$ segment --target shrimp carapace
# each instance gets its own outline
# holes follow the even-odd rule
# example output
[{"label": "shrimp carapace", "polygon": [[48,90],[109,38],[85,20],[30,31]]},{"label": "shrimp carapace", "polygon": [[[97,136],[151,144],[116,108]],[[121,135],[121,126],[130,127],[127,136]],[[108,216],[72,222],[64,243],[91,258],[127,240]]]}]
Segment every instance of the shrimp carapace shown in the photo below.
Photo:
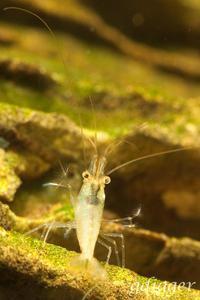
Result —
[{"label": "shrimp carapace", "polygon": [[75,213],[76,230],[80,248],[81,252],[81,259],[90,262],[93,260],[95,246],[98,238],[102,220],[102,216],[104,207],[105,199],[105,184],[108,184],[110,182],[110,178],[104,175],[104,171],[106,163],[106,158],[95,155],[92,159],[89,166],[88,170],[83,172],[83,182],[74,207]]}]

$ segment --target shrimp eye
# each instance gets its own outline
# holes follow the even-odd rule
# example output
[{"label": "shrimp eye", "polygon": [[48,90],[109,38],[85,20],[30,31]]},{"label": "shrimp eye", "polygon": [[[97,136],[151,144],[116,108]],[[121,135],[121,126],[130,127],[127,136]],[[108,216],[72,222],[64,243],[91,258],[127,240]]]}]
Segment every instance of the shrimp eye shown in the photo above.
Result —
[{"label": "shrimp eye", "polygon": [[109,176],[105,176],[104,178],[104,182],[105,184],[109,184],[111,182],[111,178]]},{"label": "shrimp eye", "polygon": [[84,179],[88,179],[90,177],[90,173],[88,171],[84,171],[82,174],[82,176]]}]

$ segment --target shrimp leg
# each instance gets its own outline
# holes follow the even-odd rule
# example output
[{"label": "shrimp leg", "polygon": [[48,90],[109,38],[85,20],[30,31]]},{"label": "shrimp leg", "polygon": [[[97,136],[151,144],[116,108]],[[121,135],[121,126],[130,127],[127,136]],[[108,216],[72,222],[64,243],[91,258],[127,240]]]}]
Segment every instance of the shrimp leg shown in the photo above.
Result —
[{"label": "shrimp leg", "polygon": [[69,222],[65,224],[59,223],[61,224],[55,224],[54,220],[52,223],[51,222],[47,228],[46,233],[41,235],[41,239],[43,239],[43,246],[44,246],[46,242],[50,232],[53,228],[57,228],[56,229],[60,228],[64,229],[65,228],[66,230],[64,234],[64,238],[67,238],[72,229],[76,228],[75,227],[75,224],[73,222]]},{"label": "shrimp leg", "polygon": [[[103,220],[103,222],[110,223],[120,223],[126,227],[135,227],[135,223],[134,225],[133,222],[134,216],[130,217],[120,218],[108,220]],[[124,223],[126,222],[127,224]]]},{"label": "shrimp leg", "polygon": [[103,222],[112,223],[120,223],[125,227],[131,228],[136,226],[135,225],[133,222],[134,218],[136,218],[140,215],[141,211],[141,207],[140,207],[136,210],[135,211],[132,216],[125,217],[121,218],[119,218],[108,220],[103,220]]},{"label": "shrimp leg", "polygon": [[120,238],[121,242],[121,252],[122,260],[121,267],[124,268],[125,266],[125,246],[124,235],[121,233],[104,233],[104,236],[112,238]]},{"label": "shrimp leg", "polygon": [[108,264],[109,263],[112,252],[112,247],[108,245],[102,240],[99,238],[97,239],[99,240],[97,240],[99,244],[100,244],[108,250],[108,252],[106,260],[106,264]]},{"label": "shrimp leg", "polygon": [[61,183],[52,182],[48,182],[48,183],[43,184],[43,187],[49,187],[64,188],[68,190],[69,192],[69,198],[72,205],[74,208],[75,203],[75,199],[73,194],[72,192],[72,188],[70,184],[65,185]]},{"label": "shrimp leg", "polygon": [[73,227],[66,228],[66,230],[64,234],[64,238],[67,239],[70,234],[72,230],[73,229],[77,228],[75,226]]},{"label": "shrimp leg", "polygon": [[102,233],[100,233],[101,238],[102,238],[106,241],[112,244],[114,248],[116,260],[117,261],[117,265],[120,266],[120,260],[119,255],[118,246],[115,240],[109,237],[106,237],[106,235]]},{"label": "shrimp leg", "polygon": [[42,234],[41,239],[43,239],[43,246],[44,248],[47,239],[50,232],[53,227],[54,223],[54,222],[55,221],[51,222],[49,226],[47,228],[46,232],[44,236],[44,239]]},{"label": "shrimp leg", "polygon": [[53,221],[51,222],[45,223],[40,225],[33,229],[25,233],[25,235],[29,235],[40,230],[40,229],[44,228],[44,230],[41,236],[41,239],[43,239],[44,245],[48,237],[48,236],[50,232],[52,229],[56,229],[60,228],[62,229],[66,229],[67,231],[75,228],[75,224],[72,220],[72,222],[64,223]]}]

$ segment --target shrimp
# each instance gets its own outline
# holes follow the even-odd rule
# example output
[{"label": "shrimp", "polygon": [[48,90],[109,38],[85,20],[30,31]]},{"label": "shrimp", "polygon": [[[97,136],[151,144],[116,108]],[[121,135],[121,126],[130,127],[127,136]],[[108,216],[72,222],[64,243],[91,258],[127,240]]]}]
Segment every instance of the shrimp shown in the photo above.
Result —
[{"label": "shrimp", "polygon": [[[101,156],[96,153],[92,158],[87,171],[82,172],[83,182],[76,200],[71,194],[71,201],[74,209],[75,217],[75,221],[67,223],[53,222],[43,224],[26,233],[28,234],[32,233],[43,227],[47,228],[46,234],[44,234],[44,244],[46,241],[49,233],[52,228],[65,228],[67,233],[73,229],[75,229],[81,252],[80,256],[72,261],[72,265],[77,268],[84,268],[94,275],[101,278],[106,278],[106,271],[94,257],[94,252],[97,241],[103,246],[107,248],[108,252],[106,263],[108,263],[111,256],[111,246],[109,246],[103,241],[105,240],[109,242],[114,246],[118,263],[119,265],[119,256],[116,244],[111,238],[114,237],[120,237],[122,244],[122,268],[125,264],[124,239],[123,234],[114,233],[112,234],[101,234],[100,230],[105,201],[105,186],[111,182],[109,175],[113,174],[116,171],[133,163],[146,159],[186,150],[194,149],[194,147],[189,147],[185,148],[180,148],[151,154],[130,160],[117,166],[112,169],[105,176],[105,169],[107,161],[106,156],[108,149],[105,151],[104,155]],[[57,44],[57,39],[46,22],[37,15],[25,9],[14,7],[8,7],[3,10],[15,9],[23,11],[32,15],[40,20],[48,30]],[[118,223],[122,220],[129,222],[128,227],[132,227],[132,217],[125,217],[127,218],[113,220]],[[48,185],[60,187],[65,187],[63,184],[49,183]],[[89,139],[90,143],[96,148],[95,143]],[[64,67],[65,65],[62,55],[61,56]],[[100,235],[104,240],[100,239]],[[140,210],[136,213],[139,214]]]},{"label": "shrimp", "polygon": [[94,261],[94,251],[95,247],[99,234],[102,220],[102,216],[104,207],[105,199],[105,185],[109,184],[111,180],[109,176],[104,175],[104,172],[106,163],[106,159],[104,156],[100,157],[98,155],[94,155],[91,161],[88,169],[82,173],[83,181],[80,191],[78,195],[77,200],[74,205],[76,232],[80,247],[81,251],[80,260],[82,260],[86,266],[93,264],[97,265],[96,261]]},{"label": "shrimp", "polygon": [[[94,258],[94,251],[97,240],[100,244],[108,249],[107,263],[111,255],[111,247],[106,245],[103,241],[98,238],[100,230],[105,200],[105,185],[110,183],[110,177],[104,175],[104,172],[106,163],[106,159],[105,155],[101,156],[95,154],[90,163],[88,170],[84,171],[82,175],[83,177],[83,182],[76,201],[72,194],[70,185],[66,186],[62,184],[51,182],[44,185],[47,186],[62,187],[70,189],[70,198],[75,214],[75,222],[62,223],[54,221],[42,224],[26,233],[28,235],[42,228],[47,228],[46,232],[43,232],[42,237],[44,238],[43,243],[44,246],[50,232],[54,228],[59,228],[66,229],[66,236],[72,229],[76,229],[77,236],[81,250],[81,254],[79,264],[84,262],[85,266],[93,265],[98,266],[98,262]],[[58,40],[48,24],[39,16],[35,13],[29,10],[22,8],[13,6],[11,7],[5,7],[3,11],[12,10],[16,10],[24,12],[31,15],[39,20],[44,25],[51,35],[57,46]],[[88,136],[88,139],[97,154],[96,137],[94,142]],[[65,61],[61,52],[58,51],[59,55],[65,69]],[[66,172],[61,165],[64,172],[64,176],[66,176]],[[106,273],[101,270],[101,275]],[[107,237],[103,236],[102,235],[103,240]]]}]

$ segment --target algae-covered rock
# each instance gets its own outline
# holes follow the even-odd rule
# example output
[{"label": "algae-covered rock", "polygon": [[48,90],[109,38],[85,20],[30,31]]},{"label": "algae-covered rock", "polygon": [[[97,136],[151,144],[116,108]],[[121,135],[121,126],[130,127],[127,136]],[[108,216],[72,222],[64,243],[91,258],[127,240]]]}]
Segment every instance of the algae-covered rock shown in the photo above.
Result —
[{"label": "algae-covered rock", "polygon": [[[54,114],[48,114],[14,106],[5,105],[1,103],[0,110],[0,130],[2,135],[12,143],[20,143],[20,146],[30,151],[30,153],[37,153],[37,156],[41,157],[44,161],[51,162],[63,155],[71,155],[72,157],[76,157],[76,152],[70,150],[75,144],[77,147],[77,141],[80,141],[81,134],[77,127],[65,116]],[[79,149],[83,146],[80,144]]]},{"label": "algae-covered rock", "polygon": [[[192,80],[199,82],[200,78],[199,67],[199,61],[196,59],[186,59],[186,56],[174,53],[172,54],[162,50],[159,51],[155,48],[149,46],[145,46],[140,43],[128,38],[115,27],[110,25],[109,22],[104,22],[103,18],[102,18],[91,9],[79,1],[67,1],[62,4],[62,9],[52,1],[48,0],[48,3],[44,3],[40,1],[35,1],[34,6],[30,0],[21,0],[20,3],[24,8],[30,10],[34,7],[39,12],[41,17],[46,17],[46,19],[53,20],[60,30],[66,31],[67,30],[73,34],[77,34],[80,38],[80,33],[82,33],[82,38],[99,41],[109,45],[111,45],[126,55],[167,72]],[[27,22],[27,18],[17,17],[15,16],[14,20],[22,24]],[[12,1],[12,5],[16,6],[19,5],[19,1]],[[173,8],[172,15],[176,15]],[[125,12],[129,15],[130,9]],[[134,17],[134,12],[133,12],[132,21]],[[183,8],[180,5],[180,10]],[[97,10],[98,8],[98,2],[97,4]],[[180,20],[182,24],[184,22]]]},{"label": "algae-covered rock", "polygon": [[1,149],[0,156],[1,161],[0,188],[0,194],[1,198],[12,201],[15,193],[21,182],[20,178],[27,179],[34,179],[39,177],[46,172],[62,158],[75,160],[82,154],[82,140],[81,133],[79,130],[67,117],[54,114],[47,114],[17,107],[1,104],[0,107],[0,135],[8,142],[9,146],[7,149]]},{"label": "algae-covered rock", "polygon": [[125,238],[126,256],[126,265],[129,269],[134,270],[138,273],[145,276],[153,276],[162,280],[168,280],[172,282],[186,282],[190,281],[194,282],[194,287],[199,288],[198,279],[200,275],[199,271],[200,269],[200,242],[187,238],[176,238],[170,237],[164,234],[160,234],[152,231],[137,228],[133,229],[124,228],[124,226],[110,223],[104,227],[104,232],[114,232],[123,233]]},{"label": "algae-covered rock", "polygon": [[[119,224],[114,224],[112,221],[103,221],[101,231],[107,233],[123,234],[125,241],[126,266],[130,269],[135,271],[144,276],[150,276],[165,280],[178,283],[185,282],[194,282],[194,289],[199,287],[198,279],[200,275],[200,243],[194,240],[187,238],[176,239],[165,235],[142,229],[136,228],[131,229]],[[65,207],[55,208],[44,217],[39,219],[33,219],[17,216],[10,211],[7,205],[0,204],[0,226],[10,230],[16,230],[22,233],[27,232],[39,226],[41,227],[34,233],[37,237],[40,237],[44,229],[41,225],[46,224],[50,222],[57,221],[66,223],[72,220],[73,218],[70,207]],[[63,230],[52,228],[48,241],[77,251],[80,249],[77,246],[77,241],[73,234],[65,240]],[[96,250],[96,256],[102,261],[105,257],[105,249],[103,249],[97,245]],[[112,253],[110,262],[117,264],[114,250]],[[119,252],[121,256],[121,245],[118,244]],[[187,264],[187,273],[185,268]]]},{"label": "algae-covered rock", "polygon": [[21,184],[21,179],[28,179],[28,180],[37,178],[49,169],[49,165],[44,161],[40,157],[23,150],[15,149],[11,150],[7,150],[1,149],[0,152],[1,161],[0,180],[0,196],[3,200],[12,201],[14,197],[15,193]]},{"label": "algae-covered rock", "polygon": [[21,182],[19,178],[16,174],[14,170],[9,164],[6,158],[6,154],[4,150],[2,149],[0,149],[0,162],[1,166],[0,173],[0,197],[4,199],[11,200],[12,200],[15,193]]},{"label": "algae-covered rock", "polygon": [[[1,245],[0,252],[0,274],[1,272],[0,287],[1,299],[4,300],[13,298],[18,299],[29,297],[32,299],[80,299],[88,292],[87,299],[98,299],[104,297],[107,299],[165,299],[167,294],[168,299],[178,299],[182,300],[187,299],[199,299],[200,295],[199,292],[192,289],[173,285],[166,282],[162,284],[161,282],[154,279],[149,279],[139,276],[135,273],[128,270],[112,266],[107,266],[108,277],[107,281],[95,280],[84,271],[77,273],[70,263],[75,255],[75,253],[69,252],[62,248],[52,245],[47,245],[43,248],[41,242],[16,233],[7,232],[1,228],[0,235],[0,241]],[[6,279],[6,286],[3,285]]]},{"label": "algae-covered rock", "polygon": [[11,80],[18,83],[19,84],[31,87],[35,89],[42,90],[44,90],[56,84],[56,81],[47,74],[43,71],[45,70],[38,69],[33,66],[15,61],[11,60],[1,60],[0,63],[0,74],[1,78],[4,78],[8,80]]}]

